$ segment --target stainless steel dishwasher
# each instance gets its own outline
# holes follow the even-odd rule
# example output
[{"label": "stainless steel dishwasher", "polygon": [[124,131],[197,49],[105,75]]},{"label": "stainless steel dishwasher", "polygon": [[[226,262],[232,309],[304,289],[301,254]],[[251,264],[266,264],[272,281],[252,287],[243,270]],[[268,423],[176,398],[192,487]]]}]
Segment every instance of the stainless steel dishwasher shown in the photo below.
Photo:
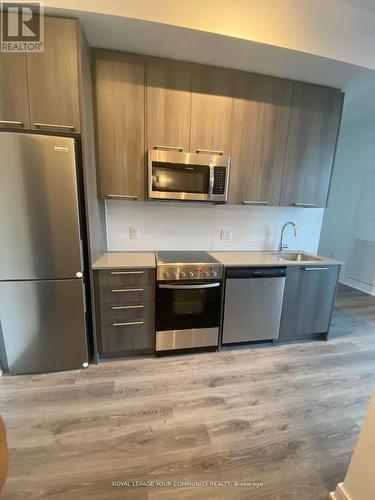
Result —
[{"label": "stainless steel dishwasher", "polygon": [[285,266],[273,268],[241,268],[227,269],[226,274],[222,345],[229,344],[278,339],[284,291],[286,270]]}]

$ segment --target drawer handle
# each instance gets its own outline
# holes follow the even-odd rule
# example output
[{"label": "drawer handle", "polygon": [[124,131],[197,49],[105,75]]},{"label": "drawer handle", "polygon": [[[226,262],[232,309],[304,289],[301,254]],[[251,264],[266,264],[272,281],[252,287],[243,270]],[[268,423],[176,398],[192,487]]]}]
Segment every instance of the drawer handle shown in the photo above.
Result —
[{"label": "drawer handle", "polygon": [[293,205],[297,207],[315,207],[318,205],[316,204],[310,203],[294,202]]},{"label": "drawer handle", "polygon": [[5,125],[14,125],[22,127],[24,127],[24,123],[21,121],[4,120],[0,120],[0,124]]},{"label": "drawer handle", "polygon": [[144,324],[144,321],[132,321],[134,322],[129,322],[113,323],[113,327],[118,327],[134,325],[139,325]]},{"label": "drawer handle", "polygon": [[127,275],[140,274],[144,274],[144,272],[142,271],[115,271],[111,272],[111,275]]},{"label": "drawer handle", "polygon": [[242,204],[243,203],[245,205],[266,205],[269,203],[266,201],[255,201],[247,200],[243,200]]},{"label": "drawer handle", "polygon": [[34,122],[33,125],[38,128],[55,128],[67,130],[74,130],[75,128],[74,126],[70,125],[51,124]]},{"label": "drawer handle", "polygon": [[141,292],[145,290],[142,288],[136,288],[134,289],[112,289],[112,293],[116,293],[129,292]]},{"label": "drawer handle", "polygon": [[125,305],[123,306],[112,306],[112,310],[116,310],[131,309],[135,309],[144,308],[144,306],[142,305]]},{"label": "drawer handle", "polygon": [[217,150],[203,149],[197,148],[196,151],[196,153],[213,154],[220,155],[224,155],[224,151],[222,150]]},{"label": "drawer handle", "polygon": [[154,149],[170,150],[177,151],[183,152],[183,148],[182,147],[170,146],[158,145],[154,145]]},{"label": "drawer handle", "polygon": [[304,270],[307,271],[324,271],[329,269],[326,267],[305,267]]},{"label": "drawer handle", "polygon": [[138,196],[134,195],[124,195],[108,194],[107,196],[108,198],[119,199],[137,200],[138,198]]}]

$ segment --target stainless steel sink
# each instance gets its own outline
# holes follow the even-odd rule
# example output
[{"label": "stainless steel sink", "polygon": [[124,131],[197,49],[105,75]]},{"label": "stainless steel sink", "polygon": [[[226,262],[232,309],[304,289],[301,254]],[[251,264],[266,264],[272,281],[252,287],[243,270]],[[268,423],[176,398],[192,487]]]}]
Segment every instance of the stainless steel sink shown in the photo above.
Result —
[{"label": "stainless steel sink", "polygon": [[317,262],[321,260],[318,256],[313,256],[303,253],[281,252],[276,254],[281,260],[299,262],[312,262],[316,261]]}]

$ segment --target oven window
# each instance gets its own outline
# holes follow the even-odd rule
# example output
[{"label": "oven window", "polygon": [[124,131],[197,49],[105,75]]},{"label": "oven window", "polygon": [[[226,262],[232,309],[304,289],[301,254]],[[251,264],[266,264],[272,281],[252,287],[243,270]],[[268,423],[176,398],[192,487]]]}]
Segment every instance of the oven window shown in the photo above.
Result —
[{"label": "oven window", "polygon": [[184,290],[178,289],[163,289],[157,286],[156,299],[156,331],[188,329],[195,328],[205,328],[218,327],[219,323],[220,293],[220,287]]},{"label": "oven window", "polygon": [[208,166],[196,165],[192,165],[158,162],[152,162],[152,183],[153,191],[170,192],[182,192],[204,194],[208,194],[209,190],[209,180],[210,174]]}]

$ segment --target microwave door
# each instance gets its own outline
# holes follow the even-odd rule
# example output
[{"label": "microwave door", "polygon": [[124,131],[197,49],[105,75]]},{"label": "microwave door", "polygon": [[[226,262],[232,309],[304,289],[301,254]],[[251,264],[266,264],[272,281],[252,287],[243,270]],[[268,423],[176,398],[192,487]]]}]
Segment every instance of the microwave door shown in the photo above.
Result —
[{"label": "microwave door", "polygon": [[152,185],[153,191],[165,193],[188,193],[202,195],[208,195],[210,186],[210,170],[206,166],[194,165],[172,164],[167,164],[159,162],[152,162]]}]

